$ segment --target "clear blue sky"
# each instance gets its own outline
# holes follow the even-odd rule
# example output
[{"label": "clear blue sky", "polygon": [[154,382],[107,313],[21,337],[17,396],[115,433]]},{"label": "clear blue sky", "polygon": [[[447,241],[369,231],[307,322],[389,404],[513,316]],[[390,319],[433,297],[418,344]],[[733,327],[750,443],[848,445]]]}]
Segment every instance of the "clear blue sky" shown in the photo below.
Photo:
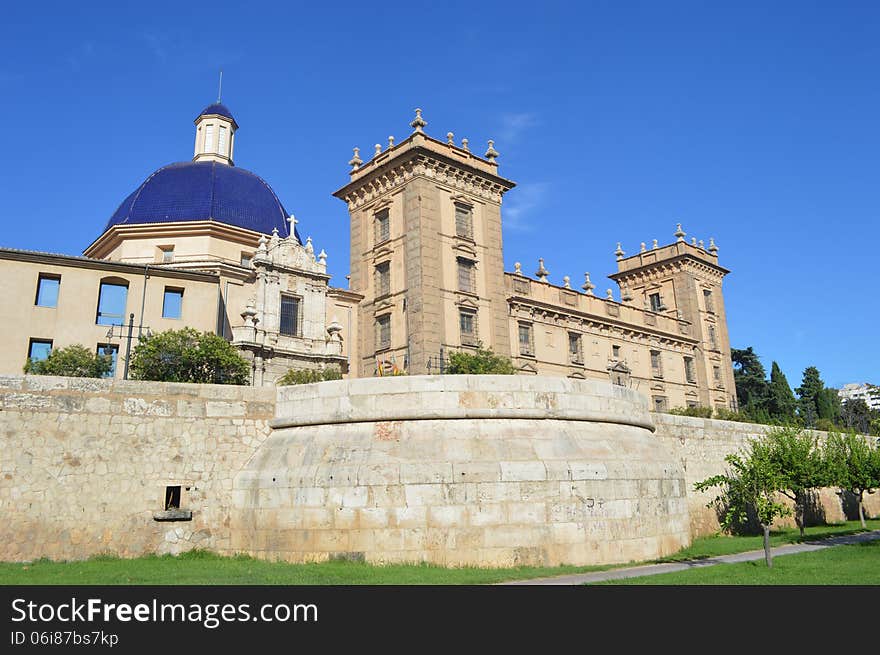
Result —
[{"label": "clear blue sky", "polygon": [[236,137],[236,164],[261,174],[300,220],[299,230],[328,252],[333,285],[344,286],[349,254],[346,206],[329,195],[345,183],[353,145],[369,157],[374,143],[407,136],[414,106],[423,107],[428,133],[441,139],[450,130],[482,153],[488,139],[495,139],[501,174],[519,183],[503,203],[505,265],[534,273],[540,255],[558,285],[567,273],[578,286],[587,270],[602,292],[610,283],[616,241],[630,254],[644,241],[670,242],[677,222],[698,239],[716,238],[720,263],[731,270],[724,287],[732,346],[753,346],[768,369],[775,358],[795,388],[806,365],[817,365],[827,386],[865,380],[880,383],[878,275],[880,176],[880,4],[869,2],[618,2],[405,2],[359,3],[14,3],[5,7],[0,32],[2,246],[77,254],[96,238],[120,201],[157,167],[191,158],[195,115],[217,97],[217,70],[223,69],[223,98],[242,127]]}]

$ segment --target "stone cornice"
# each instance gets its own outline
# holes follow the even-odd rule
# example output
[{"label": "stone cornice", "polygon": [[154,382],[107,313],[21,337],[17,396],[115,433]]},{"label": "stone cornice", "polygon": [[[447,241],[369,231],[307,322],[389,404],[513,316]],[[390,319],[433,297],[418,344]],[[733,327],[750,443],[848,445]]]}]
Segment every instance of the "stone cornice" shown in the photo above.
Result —
[{"label": "stone cornice", "polygon": [[220,278],[215,274],[202,271],[192,271],[153,264],[136,264],[119,262],[83,257],[39,252],[0,248],[0,259],[85,269],[99,270],[142,275],[146,269],[150,276],[164,277],[218,283]]},{"label": "stone cornice", "polygon": [[99,258],[111,250],[126,238],[153,238],[189,236],[213,236],[255,248],[262,233],[210,220],[192,221],[115,225],[106,231],[84,250],[84,255]]},{"label": "stone cornice", "polygon": [[681,271],[687,268],[719,280],[729,273],[729,270],[696,257],[688,253],[685,253],[635,268],[611,274],[607,276],[616,282],[633,279],[653,279],[657,277],[654,271],[669,273]]},{"label": "stone cornice", "polygon": [[508,296],[507,301],[510,308],[520,307],[552,314],[571,320],[584,321],[597,327],[604,327],[611,328],[648,338],[657,338],[671,342],[693,346],[698,346],[700,342],[696,339],[678,334],[652,329],[648,326],[638,325],[603,316],[592,314],[575,309],[545,303],[531,298],[520,296]]},{"label": "stone cornice", "polygon": [[417,145],[378,166],[369,174],[354,180],[332,194],[347,202],[350,210],[358,209],[396,189],[413,179],[419,178],[446,185],[458,191],[499,204],[504,193],[515,186],[513,182],[470,166],[466,162],[458,161],[429,149]]}]

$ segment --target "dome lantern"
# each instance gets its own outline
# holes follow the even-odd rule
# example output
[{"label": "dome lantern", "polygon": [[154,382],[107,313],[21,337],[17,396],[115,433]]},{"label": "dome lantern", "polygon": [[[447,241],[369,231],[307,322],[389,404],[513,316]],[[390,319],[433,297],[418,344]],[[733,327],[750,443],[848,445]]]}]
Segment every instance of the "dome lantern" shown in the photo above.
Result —
[{"label": "dome lantern", "polygon": [[195,120],[196,130],[194,154],[193,161],[213,161],[233,166],[234,133],[238,129],[238,125],[227,107],[219,102],[207,106]]}]

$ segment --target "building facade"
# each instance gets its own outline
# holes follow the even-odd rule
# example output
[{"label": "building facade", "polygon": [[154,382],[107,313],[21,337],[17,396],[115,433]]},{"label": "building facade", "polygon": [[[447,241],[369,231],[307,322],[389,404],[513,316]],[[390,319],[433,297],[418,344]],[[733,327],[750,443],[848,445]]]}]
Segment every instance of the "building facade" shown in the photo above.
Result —
[{"label": "building facade", "polygon": [[880,389],[876,385],[872,385],[868,383],[847,383],[842,386],[838,393],[842,402],[849,400],[864,400],[870,409],[880,411]]},{"label": "building facade", "polygon": [[[551,284],[542,259],[532,277],[517,263],[513,272],[503,270],[501,197],[516,185],[500,175],[493,141],[481,157],[448,134],[445,142],[429,136],[419,109],[410,136],[397,145],[391,140],[365,163],[356,148],[347,183],[333,194],[348,205],[350,225],[350,280],[346,289],[330,286],[325,251],[301,240],[293,217],[262,178],[233,164],[236,123],[228,108],[217,102],[197,116],[193,160],[160,167],[123,201],[83,257],[0,249],[0,271],[7,311],[0,367],[1,373],[19,373],[28,357],[44,357],[53,348],[79,343],[116,354],[121,363],[143,335],[186,325],[224,335],[251,362],[253,385],[271,385],[290,368],[338,367],[349,378],[404,371],[413,374],[442,372],[449,352],[484,347],[511,358],[520,374],[609,380],[647,395],[654,410],[697,405],[734,408],[736,403],[722,286],[727,270],[719,265],[716,244],[689,241],[679,225],[671,244],[642,246],[639,253],[627,257],[618,243],[616,272],[609,276],[619,288],[598,296],[588,274],[577,289],[566,276],[562,285]],[[116,365],[113,375],[124,378],[126,366]]]}]

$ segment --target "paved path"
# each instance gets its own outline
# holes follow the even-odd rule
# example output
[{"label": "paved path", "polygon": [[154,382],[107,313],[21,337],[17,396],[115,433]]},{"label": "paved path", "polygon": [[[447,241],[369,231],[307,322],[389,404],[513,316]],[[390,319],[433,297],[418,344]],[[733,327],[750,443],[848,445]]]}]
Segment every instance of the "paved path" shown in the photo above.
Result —
[{"label": "paved path", "polygon": [[[715,565],[721,563],[734,563],[764,559],[764,549],[741,553],[686,561],[644,565],[589,573],[513,581],[499,584],[512,585],[576,585],[611,580],[639,577],[679,571]],[[781,546],[771,548],[771,552],[774,557],[783,555],[813,551],[839,545],[851,544],[880,539],[880,529],[869,532],[828,538],[821,540]]]}]

